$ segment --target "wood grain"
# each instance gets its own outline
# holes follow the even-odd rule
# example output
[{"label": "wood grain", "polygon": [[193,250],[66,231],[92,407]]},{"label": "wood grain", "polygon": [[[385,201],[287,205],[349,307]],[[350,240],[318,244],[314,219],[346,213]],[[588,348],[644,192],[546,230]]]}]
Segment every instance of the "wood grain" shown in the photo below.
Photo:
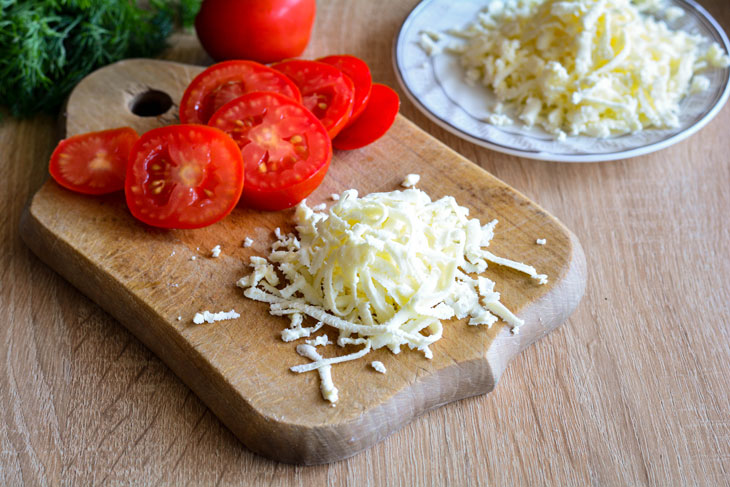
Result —
[{"label": "wood grain", "polygon": [[[250,449],[275,460],[308,464],[336,461],[368,448],[428,409],[459,399],[491,391],[514,355],[558,326],[576,308],[585,288],[585,258],[575,237],[542,209],[446,147],[400,116],[389,132],[376,143],[362,150],[336,153],[324,184],[307,199],[313,205],[330,200],[328,195],[356,187],[362,194],[397,189],[407,173],[421,173],[419,187],[435,198],[450,194],[482,222],[500,219],[490,249],[497,254],[528,261],[550,278],[543,287],[510,269],[491,266],[487,273],[495,282],[505,304],[526,321],[517,336],[501,323],[491,329],[466,326],[466,320],[446,324],[445,338],[433,346],[434,360],[425,360],[421,353],[405,352],[395,356],[384,349],[372,353],[367,359],[340,364],[333,369],[341,397],[334,409],[321,398],[316,373],[295,375],[285,369],[302,361],[294,353],[295,344],[281,342],[278,336],[289,320],[269,315],[266,305],[243,298],[233,284],[244,274],[249,255],[267,255],[275,227],[290,232],[293,212],[256,212],[237,207],[224,221],[204,229],[183,231],[158,230],[138,223],[129,215],[121,195],[97,198],[74,194],[49,181],[36,193],[21,221],[21,235],[30,248],[46,263],[121,322],[166,363]],[[177,104],[157,117],[134,115],[134,102],[154,90],[177,102],[190,81],[202,68],[172,62],[142,59],[121,61],[92,73],[75,88],[67,103],[67,136],[129,124],[140,133],[176,122]],[[192,315],[201,310],[238,310],[242,318],[211,326],[192,325]],[[372,372],[367,360],[381,360],[390,371],[385,377]],[[246,251],[240,247],[244,236],[254,236],[254,246]],[[215,244],[224,248],[220,258],[207,258]],[[339,354],[333,344],[320,352],[326,357]],[[538,236],[551,242],[548,247],[534,244]],[[102,113],[92,108],[97,104],[106,107]]]},{"label": "wood grain", "polygon": [[[678,146],[638,159],[591,165],[541,163],[493,153],[457,139],[436,127],[405,100],[401,112],[420,126],[558,216],[582,240],[590,272],[585,298],[566,324],[516,357],[493,394],[468,399],[431,411],[372,448],[340,463],[310,467],[289,466],[270,461],[247,451],[170,370],[114,320],[35,258],[18,237],[17,226],[23,207],[48,176],[43,163],[57,141],[54,118],[41,116],[24,122],[5,117],[0,128],[0,247],[0,309],[6,310],[0,350],[0,484],[9,485],[321,485],[591,485],[730,486],[730,386],[727,379],[730,360],[730,296],[727,210],[730,206],[729,107],[704,129]],[[358,1],[320,2],[313,40],[307,54],[313,57],[332,52],[353,52],[372,64],[375,80],[396,86],[389,57],[394,32],[415,2]],[[204,63],[207,59],[190,36],[180,35],[170,56],[179,61]],[[729,31],[730,13],[724,0],[706,0],[701,2]]]}]

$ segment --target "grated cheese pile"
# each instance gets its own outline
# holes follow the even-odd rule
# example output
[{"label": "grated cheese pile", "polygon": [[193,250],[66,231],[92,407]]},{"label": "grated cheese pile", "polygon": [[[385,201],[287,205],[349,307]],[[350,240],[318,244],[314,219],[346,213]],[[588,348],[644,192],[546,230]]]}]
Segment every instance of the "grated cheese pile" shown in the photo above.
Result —
[{"label": "grated cheese pile", "polygon": [[663,0],[493,0],[479,13],[476,21],[463,30],[452,30],[448,33],[467,39],[463,46],[453,46],[466,70],[466,82],[482,83],[494,92],[497,100],[486,120],[496,126],[522,122],[525,126],[540,126],[560,140],[569,135],[585,135],[604,138],[639,131],[649,127],[670,128],[679,126],[679,102],[688,94],[702,91],[710,87],[709,78],[695,74],[712,67],[727,67],[730,60],[721,47],[698,35],[672,30],[662,21],[649,16],[646,12],[664,10],[666,19],[676,19],[684,14],[679,7],[667,7]]},{"label": "grated cheese pile", "polygon": [[[517,333],[522,322],[502,304],[494,282],[483,276],[471,277],[484,271],[489,262],[513,268],[529,275],[540,284],[547,283],[547,276],[539,274],[531,266],[495,256],[486,249],[493,237],[496,220],[482,226],[478,220],[468,218],[468,209],[459,206],[452,196],[432,202],[427,194],[417,189],[374,194],[359,198],[356,190],[346,190],[327,213],[313,211],[302,201],[295,212],[297,236],[278,233],[268,259],[251,257],[253,272],[237,281],[247,298],[270,303],[270,314],[290,317],[291,325],[282,332],[282,340],[289,341],[310,336],[325,324],[340,331],[337,346],[356,345],[362,349],[348,355],[324,358],[315,350],[316,340],[297,347],[297,352],[312,362],[291,367],[293,372],[319,371],[323,397],[334,404],[339,394],[331,379],[331,365],[363,357],[372,350],[386,347],[396,354],[404,346],[421,351],[427,359],[433,357],[429,346],[441,338],[443,331],[442,320],[468,317],[470,325],[493,325],[500,317]],[[302,327],[305,314],[318,321],[314,327]]]}]

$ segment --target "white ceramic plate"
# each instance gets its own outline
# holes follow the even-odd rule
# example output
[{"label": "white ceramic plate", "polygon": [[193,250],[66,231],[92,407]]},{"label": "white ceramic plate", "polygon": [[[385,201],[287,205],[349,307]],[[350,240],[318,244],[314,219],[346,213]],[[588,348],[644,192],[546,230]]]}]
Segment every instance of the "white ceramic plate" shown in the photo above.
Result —
[{"label": "white ceramic plate", "polygon": [[[398,79],[411,101],[433,121],[455,135],[479,145],[501,152],[528,158],[564,162],[595,162],[629,158],[650,153],[670,146],[694,134],[711,120],[726,102],[730,93],[730,68],[708,70],[702,74],[710,80],[710,88],[704,92],[687,96],[681,103],[680,127],[672,129],[652,129],[633,134],[604,139],[582,136],[569,137],[564,141],[558,141],[541,129],[515,126],[495,126],[482,121],[485,111],[477,107],[491,106],[488,99],[492,96],[486,87],[467,85],[463,79],[463,72],[455,56],[445,53],[428,56],[418,43],[422,31],[445,32],[448,28],[464,27],[476,18],[476,13],[491,0],[423,0],[411,12],[401,27],[394,46],[394,64]],[[692,0],[674,0],[670,2],[686,11],[685,15],[673,22],[668,22],[670,27],[701,35],[722,45],[726,52],[730,52],[730,42],[720,26],[702,7]]]}]

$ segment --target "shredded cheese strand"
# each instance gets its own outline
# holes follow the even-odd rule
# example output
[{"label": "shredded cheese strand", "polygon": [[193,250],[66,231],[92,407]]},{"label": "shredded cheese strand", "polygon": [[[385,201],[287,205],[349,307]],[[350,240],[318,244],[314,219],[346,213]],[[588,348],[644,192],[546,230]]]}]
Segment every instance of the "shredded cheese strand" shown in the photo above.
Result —
[{"label": "shredded cheese strand", "polygon": [[[318,367],[318,372],[320,376],[320,387],[323,397],[333,405],[338,399],[338,390],[335,386],[331,374],[331,365],[327,364]],[[299,355],[314,361],[323,361],[321,356],[312,345],[306,344],[297,346],[296,350]]]},{"label": "shredded cheese strand", "polygon": [[355,360],[364,356],[371,351],[371,347],[369,340],[365,347],[359,351],[348,355],[329,358],[322,358],[322,357],[311,363],[289,367],[291,371],[299,373],[306,372],[318,369],[322,367],[353,360]]}]

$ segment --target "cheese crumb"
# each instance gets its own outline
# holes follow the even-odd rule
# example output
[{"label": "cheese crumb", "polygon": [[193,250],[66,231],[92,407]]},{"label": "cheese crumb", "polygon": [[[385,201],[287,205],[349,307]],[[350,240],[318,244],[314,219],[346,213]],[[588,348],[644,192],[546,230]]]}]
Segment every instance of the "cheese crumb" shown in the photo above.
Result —
[{"label": "cheese crumb", "polygon": [[679,18],[683,17],[685,13],[683,9],[677,6],[672,6],[667,8],[664,12],[666,19],[670,22],[676,22]]},{"label": "cheese crumb", "polygon": [[408,174],[400,185],[405,188],[410,188],[415,186],[420,180],[420,175],[416,174]]},{"label": "cheese crumb", "polygon": [[[304,201],[297,206],[295,217],[297,235],[279,233],[268,259],[251,256],[252,273],[241,278],[237,284],[248,298],[268,303],[271,315],[290,317],[291,326],[282,332],[282,340],[289,341],[309,336],[325,324],[340,331],[337,346],[357,345],[363,348],[348,355],[319,359],[311,353],[318,337],[296,350],[313,362],[291,367],[297,373],[320,369],[323,396],[331,403],[337,400],[332,385],[325,386],[331,364],[362,358],[372,350],[385,347],[398,354],[403,346],[422,352],[427,360],[433,357],[430,346],[442,337],[444,320],[469,318],[468,324],[492,326],[501,317],[516,334],[523,322],[502,304],[494,282],[480,274],[492,263],[513,268],[544,284],[548,278],[527,264],[496,256],[486,249],[494,235],[495,220],[483,225],[476,219],[468,219],[469,210],[458,205],[452,196],[433,201],[418,188],[386,193],[375,193],[359,198],[356,190],[345,191],[327,213],[314,212]],[[305,315],[320,322],[313,328],[301,327]],[[280,286],[280,275],[286,279]]]},{"label": "cheese crumb", "polygon": [[381,361],[372,361],[370,365],[371,365],[373,369],[382,374],[384,374],[388,371],[384,365]]},{"label": "cheese crumb", "polygon": [[252,246],[254,242],[253,241],[251,238],[247,237],[246,237],[243,242],[243,247],[248,248]]},{"label": "cheese crumb", "polygon": [[221,253],[221,249],[220,245],[216,245],[211,251],[211,258],[217,258],[219,257]]},{"label": "cheese crumb", "polygon": [[191,256],[190,260],[193,261],[194,261],[198,258],[195,256]]},{"label": "cheese crumb", "polygon": [[434,42],[433,38],[425,33],[421,33],[418,42],[420,47],[429,55],[435,55],[441,52],[441,49],[438,44]]},{"label": "cheese crumb", "polygon": [[545,245],[546,243],[546,239],[542,238],[540,238],[536,240],[536,244],[539,245]]},{"label": "cheese crumb", "polygon": [[177,319],[177,321],[181,321],[182,320],[182,316],[178,316]]},{"label": "cheese crumb", "polygon": [[690,91],[691,94],[698,93],[705,91],[709,88],[711,84],[710,80],[706,76],[700,75],[696,75],[691,82]]},{"label": "cheese crumb", "polygon": [[301,324],[282,330],[281,335],[283,342],[289,342],[294,341],[300,339],[304,337],[309,337],[313,333],[319,330],[323,325],[320,321],[316,326],[312,327],[301,327]]},{"label": "cheese crumb", "polygon": [[173,250],[170,255],[170,257],[174,256],[176,252]]},{"label": "cheese crumb", "polygon": [[329,338],[326,334],[313,338],[315,339],[305,340],[306,345],[307,344],[315,347],[318,346],[326,346],[330,344]]},{"label": "cheese crumb", "polygon": [[334,201],[338,201],[340,199],[340,195],[336,193],[334,193],[330,195],[330,199]]},{"label": "cheese crumb", "polygon": [[327,206],[326,205],[325,203],[322,203],[312,207],[313,211],[321,211],[325,210]]},{"label": "cheese crumb", "polygon": [[220,312],[212,313],[206,310],[201,313],[196,313],[192,321],[196,324],[201,324],[205,322],[209,323],[213,323],[217,321],[227,320],[239,318],[241,314],[239,314],[233,309],[227,312],[222,311]]}]

